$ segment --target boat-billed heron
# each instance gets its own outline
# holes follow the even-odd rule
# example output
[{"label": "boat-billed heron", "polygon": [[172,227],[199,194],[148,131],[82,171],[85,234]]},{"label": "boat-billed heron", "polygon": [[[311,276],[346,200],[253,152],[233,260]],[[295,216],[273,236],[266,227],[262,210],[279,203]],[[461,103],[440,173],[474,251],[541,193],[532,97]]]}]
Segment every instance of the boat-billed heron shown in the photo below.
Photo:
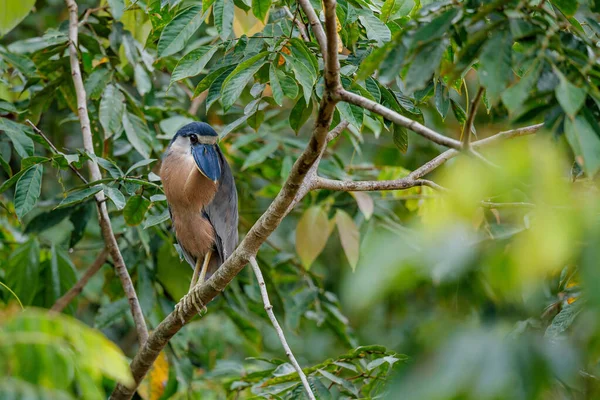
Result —
[{"label": "boat-billed heron", "polygon": [[202,122],[193,122],[182,127],[175,135],[164,153],[160,172],[176,237],[185,258],[194,270],[190,290],[198,283],[202,282],[213,274],[234,250],[238,242],[238,215],[237,192],[232,172],[217,143],[218,135],[210,125]]}]

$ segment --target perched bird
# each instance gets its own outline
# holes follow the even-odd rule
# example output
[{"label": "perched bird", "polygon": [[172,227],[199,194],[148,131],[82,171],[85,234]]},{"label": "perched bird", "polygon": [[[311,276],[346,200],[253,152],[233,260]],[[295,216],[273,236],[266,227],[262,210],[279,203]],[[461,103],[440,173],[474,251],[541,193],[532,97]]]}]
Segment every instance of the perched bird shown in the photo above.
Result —
[{"label": "perched bird", "polygon": [[212,275],[235,249],[238,242],[238,215],[237,192],[232,172],[217,143],[218,135],[210,125],[202,122],[193,122],[182,127],[172,139],[163,156],[160,172],[175,234],[185,258],[194,270],[190,291],[197,283],[201,283]]}]

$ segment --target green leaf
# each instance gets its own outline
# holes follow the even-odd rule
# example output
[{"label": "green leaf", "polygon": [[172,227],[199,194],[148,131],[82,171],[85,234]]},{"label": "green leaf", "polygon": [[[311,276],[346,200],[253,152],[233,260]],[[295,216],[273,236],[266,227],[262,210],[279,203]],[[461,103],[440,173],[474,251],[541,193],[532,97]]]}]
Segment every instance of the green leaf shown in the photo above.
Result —
[{"label": "green leaf", "polygon": [[103,329],[112,325],[126,315],[129,309],[129,304],[127,298],[122,298],[114,302],[106,304],[101,306],[97,313],[94,321],[94,325],[96,329]]},{"label": "green leaf", "polygon": [[151,91],[152,87],[151,79],[144,67],[140,63],[136,63],[134,70],[134,78],[137,89],[141,96],[143,96]]},{"label": "green leaf", "polygon": [[44,212],[38,214],[33,218],[29,221],[25,229],[25,233],[38,233],[51,228],[55,226],[61,222],[69,216],[75,210],[72,208],[63,208],[61,209],[55,209]]},{"label": "green leaf", "polygon": [[202,24],[205,18],[205,14],[203,14],[201,6],[193,6],[183,10],[174,17],[167,25],[162,32],[157,47],[158,57],[165,57],[176,53],[184,48],[187,42]]},{"label": "green leaf", "polygon": [[226,313],[238,329],[241,334],[251,343],[255,346],[259,346],[262,341],[262,336],[260,332],[252,322],[250,319],[246,318],[241,314],[237,312],[231,307],[225,307],[224,309]]},{"label": "green leaf", "polygon": [[104,136],[106,140],[113,136],[120,134],[123,128],[122,122],[125,109],[125,98],[118,88],[111,84],[109,84],[104,91],[99,108],[99,119],[104,131]]},{"label": "green leaf", "polygon": [[372,75],[380,66],[383,60],[387,55],[389,51],[388,45],[383,47],[375,48],[362,62],[357,73],[356,80],[363,80]]},{"label": "green leaf", "polygon": [[215,25],[216,26],[222,40],[227,40],[230,36],[233,30],[234,10],[234,5],[233,0],[216,0],[213,6],[213,9]]},{"label": "green leaf", "polygon": [[105,68],[97,68],[89,75],[85,82],[85,86],[86,92],[90,99],[97,100],[102,96],[103,92],[112,78],[112,72]]},{"label": "green leaf", "polygon": [[170,218],[169,210],[166,207],[161,214],[155,215],[150,215],[144,222],[143,228],[146,229],[150,227],[154,226],[166,221]]},{"label": "green leaf", "polygon": [[125,8],[124,0],[107,0],[109,6],[111,10],[111,12],[115,20],[120,20],[123,15]]},{"label": "green leaf", "polygon": [[585,102],[587,91],[585,88],[579,88],[568,81],[563,75],[559,73],[560,84],[555,87],[555,94],[559,103],[565,112],[569,117],[574,118]]},{"label": "green leaf", "polygon": [[452,8],[438,17],[434,19],[429,23],[419,28],[415,33],[412,39],[413,41],[411,47],[414,49],[426,43],[442,37],[449,31],[453,21],[459,12],[459,8]]},{"label": "green leaf", "polygon": [[292,55],[282,54],[287,62],[292,68],[294,72],[296,78],[302,87],[303,89],[305,102],[309,102],[312,96],[312,90],[317,78],[315,74],[302,61],[296,57]]},{"label": "green leaf", "polygon": [[45,288],[45,304],[47,307],[51,307],[57,299],[61,297],[65,293],[74,285],[77,279],[75,269],[67,253],[63,250],[54,246],[52,246],[50,250],[50,258],[45,270],[46,270]]},{"label": "green leaf", "polygon": [[232,67],[230,66],[225,66],[211,72],[200,81],[197,86],[194,92],[194,97],[196,97],[206,90],[210,88],[213,82],[226,71]]},{"label": "green leaf", "polygon": [[259,149],[253,151],[247,156],[241,169],[242,171],[250,167],[261,163],[264,161],[272,154],[276,151],[279,145],[276,141],[270,141]]},{"label": "green leaf", "polygon": [[366,31],[367,38],[371,41],[376,41],[379,46],[383,45],[391,40],[391,33],[389,29],[380,19],[375,16],[373,12],[366,10],[362,10],[359,16],[359,20],[364,27]]},{"label": "green leaf", "polygon": [[39,278],[41,266],[40,265],[39,255],[40,251],[38,242],[34,238],[17,247],[12,251],[9,257],[6,272],[6,283],[17,295],[21,300],[24,305],[30,305],[36,294]]},{"label": "green leaf", "polygon": [[436,109],[442,118],[444,120],[446,116],[450,107],[449,92],[447,86],[443,85],[441,81],[437,81],[435,88],[435,103]]},{"label": "green leaf", "polygon": [[265,58],[271,53],[267,52],[262,52],[247,60],[238,65],[227,78],[223,84],[222,89],[222,103],[225,110],[228,110],[238,98],[252,77],[262,66],[266,62]]},{"label": "green leaf", "polygon": [[145,158],[149,158],[151,149],[147,141],[149,140],[150,136],[146,123],[138,117],[128,112],[124,112],[122,119],[123,126],[128,140],[135,150]]},{"label": "green leaf", "polygon": [[252,11],[256,18],[264,22],[267,15],[271,6],[272,0],[252,0]]},{"label": "green leaf", "polygon": [[568,17],[573,17],[576,12],[578,8],[578,2],[575,0],[552,0],[551,3],[555,6],[564,14]]},{"label": "green leaf", "polygon": [[281,86],[283,92],[285,96],[291,99],[295,99],[298,95],[298,86],[294,80],[294,79],[287,75],[282,71],[276,69],[276,74],[279,79]]},{"label": "green leaf", "polygon": [[284,93],[278,76],[277,71],[273,64],[271,64],[269,70],[269,77],[272,94],[274,100],[280,107],[283,103]]},{"label": "green leaf", "polygon": [[70,217],[70,221],[73,226],[73,231],[71,232],[71,236],[69,244],[71,248],[75,246],[83,237],[87,224],[90,219],[92,215],[93,205],[88,203],[78,206],[72,213]]},{"label": "green leaf", "polygon": [[308,270],[312,264],[325,247],[332,228],[327,217],[327,214],[323,208],[318,206],[313,206],[306,210],[298,223],[296,230],[296,250],[304,267]]},{"label": "green leaf", "polygon": [[123,215],[126,223],[130,226],[135,226],[140,224],[144,219],[144,217],[148,210],[151,204],[149,200],[140,195],[135,195],[130,197],[127,202],[123,211]]},{"label": "green leaf", "polygon": [[512,67],[512,52],[513,40],[510,32],[506,30],[496,31],[484,45],[479,59],[480,63],[478,71],[481,85],[485,87],[487,97],[491,104],[495,105],[499,99],[502,92],[507,86],[513,76]]},{"label": "green leaf", "polygon": [[531,89],[537,83],[541,70],[541,63],[536,62],[518,82],[504,91],[501,95],[502,101],[511,114],[514,114],[521,110],[523,104],[528,97]]},{"label": "green leaf", "polygon": [[235,68],[233,65],[224,70],[212,83],[209,89],[206,99],[206,110],[209,110],[210,108],[219,98],[221,96],[223,84],[225,81],[231,74]]},{"label": "green leaf", "polygon": [[408,131],[405,127],[394,124],[392,124],[393,138],[394,143],[399,150],[404,154],[408,151]]},{"label": "green leaf", "polygon": [[221,47],[217,46],[202,46],[185,55],[177,64],[171,76],[170,86],[177,81],[200,74],[215,53]]},{"label": "green leaf", "polygon": [[124,196],[121,191],[114,187],[108,186],[106,185],[102,185],[103,190],[107,198],[108,197],[112,201],[118,210],[119,210],[123,209],[126,203],[126,201]]},{"label": "green leaf", "polygon": [[431,78],[439,65],[443,55],[449,43],[447,39],[444,39],[431,42],[419,48],[409,68],[405,79],[407,90],[412,91],[424,88]]},{"label": "green leaf", "polygon": [[[582,115],[577,115],[572,121],[569,117],[565,119],[565,131],[567,139],[575,154],[577,161],[582,167],[588,177],[593,178],[600,168],[600,138],[589,121]],[[595,130],[600,132],[600,129]]]},{"label": "green leaf", "polygon": [[307,104],[302,96],[297,102],[292,109],[290,113],[289,120],[290,127],[297,133],[307,120],[311,116],[313,107],[311,101]]},{"label": "green leaf", "polygon": [[56,207],[57,209],[81,203],[87,200],[94,195],[99,192],[102,188],[101,186],[95,186],[93,187],[87,188],[71,192],[67,196],[67,197],[62,200],[60,204]]},{"label": "green leaf", "polygon": [[25,125],[19,124],[5,118],[0,118],[0,131],[4,131],[12,142],[16,152],[22,159],[33,155],[34,151],[34,145],[33,140],[25,133],[30,130]]},{"label": "green leaf", "polygon": [[19,1],[9,0],[0,0],[0,37],[2,37],[20,23],[30,12],[35,4],[35,0],[23,0]]},{"label": "green leaf", "polygon": [[43,172],[43,165],[37,164],[29,168],[19,179],[16,186],[14,201],[16,215],[21,220],[27,213],[33,209],[41,193],[41,188]]},{"label": "green leaf", "polygon": [[126,171],[125,175],[129,175],[132,172],[137,169],[151,164],[157,161],[156,159],[145,159],[137,162],[133,165]]},{"label": "green leaf", "polygon": [[354,271],[358,262],[359,254],[360,235],[358,228],[351,217],[344,211],[340,209],[337,209],[335,218],[342,247],[353,271]]},{"label": "green leaf", "polygon": [[0,194],[7,190],[17,183],[17,182],[20,178],[27,170],[22,170],[15,174],[9,179],[3,183],[0,187]]}]

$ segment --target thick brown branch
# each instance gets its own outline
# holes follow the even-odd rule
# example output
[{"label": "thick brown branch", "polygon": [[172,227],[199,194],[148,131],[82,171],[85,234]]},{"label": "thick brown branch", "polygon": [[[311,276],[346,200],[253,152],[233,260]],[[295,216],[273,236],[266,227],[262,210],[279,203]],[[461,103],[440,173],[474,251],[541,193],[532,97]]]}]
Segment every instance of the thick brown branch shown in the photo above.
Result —
[{"label": "thick brown branch", "polygon": [[[306,180],[308,174],[318,161],[327,143],[327,137],[337,101],[333,92],[326,86],[316,118],[312,136],[307,146],[293,166],[289,176],[281,190],[265,212],[253,226],[234,252],[209,280],[201,285],[197,286],[180,301],[173,312],[162,321],[137,353],[130,366],[135,382],[135,387],[129,388],[118,384],[111,395],[111,399],[131,399],[137,387],[169,340],[197,313],[197,306],[204,306],[220,293],[256,254],[269,235],[277,228],[287,213]],[[336,60],[325,63],[325,75],[339,77],[339,71],[331,71],[329,67],[339,65],[335,54]],[[311,5],[306,1],[310,9],[314,15]]]},{"label": "thick brown branch", "polygon": [[332,94],[337,95],[338,89],[341,89],[339,74],[339,70],[340,66],[337,54],[338,44],[336,9],[336,0],[324,0],[325,23],[327,44],[326,50],[327,56],[325,60],[326,65],[325,72],[325,84]]},{"label": "thick brown branch", "polygon": [[102,250],[101,252],[89,268],[85,272],[83,275],[71,289],[55,302],[55,303],[51,308],[51,310],[57,312],[61,312],[76,296],[80,294],[85,286],[88,282],[101,268],[105,263],[107,259],[107,254],[106,250]]},{"label": "thick brown branch", "polygon": [[341,89],[337,92],[341,100],[361,107],[376,113],[396,124],[411,130],[420,135],[433,142],[450,148],[459,149],[462,147],[461,142],[444,136],[437,132],[388,108],[378,103],[361,96],[345,90]]},{"label": "thick brown branch", "polygon": [[[99,191],[95,196],[101,230],[107,249],[113,260],[116,272],[120,279],[125,293],[128,299],[138,335],[139,344],[144,344],[148,337],[148,332],[135,290],[119,248],[111,225],[103,191]],[[84,86],[77,52],[78,36],[78,6],[74,0],[64,0],[69,10],[69,47],[71,71],[76,94],[78,111],[84,147],[89,154],[95,154],[89,117],[87,107],[87,98]],[[94,160],[89,160],[88,165],[92,182],[103,179],[98,165]]]}]

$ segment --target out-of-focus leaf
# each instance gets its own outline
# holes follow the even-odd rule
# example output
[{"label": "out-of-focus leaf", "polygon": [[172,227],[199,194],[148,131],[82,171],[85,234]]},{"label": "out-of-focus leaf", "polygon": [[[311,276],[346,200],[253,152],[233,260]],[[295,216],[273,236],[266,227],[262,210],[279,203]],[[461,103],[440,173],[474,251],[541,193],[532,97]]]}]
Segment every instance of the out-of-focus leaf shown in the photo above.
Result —
[{"label": "out-of-focus leaf", "polygon": [[80,203],[90,198],[100,191],[102,188],[100,185],[92,187],[83,189],[71,192],[66,196],[56,208],[62,208]]},{"label": "out-of-focus leaf", "polygon": [[125,111],[125,113],[123,113],[122,122],[128,140],[133,147],[137,151],[145,158],[149,158],[151,149],[147,141],[150,135],[146,123],[138,117]]},{"label": "out-of-focus leaf", "polygon": [[151,91],[152,85],[151,79],[144,67],[139,63],[137,63],[134,68],[134,78],[137,89],[139,93],[143,96]]},{"label": "out-of-focus leaf", "polygon": [[215,24],[222,40],[227,40],[230,36],[233,30],[233,26],[234,14],[235,9],[233,0],[216,0],[213,6],[213,9]]},{"label": "out-of-focus leaf", "polygon": [[143,400],[158,400],[163,396],[169,377],[169,363],[165,352],[161,351],[153,364],[148,373],[138,388],[138,393]]},{"label": "out-of-focus leaf", "polygon": [[302,127],[306,122],[312,113],[312,102],[309,102],[308,105],[305,103],[305,99],[301,97],[297,102],[290,112],[289,121],[290,127],[297,133]]},{"label": "out-of-focus leaf", "polygon": [[527,98],[530,90],[538,80],[541,70],[541,64],[537,61],[520,80],[520,81],[507,89],[501,94],[502,101],[512,115],[521,111],[521,107]]},{"label": "out-of-focus leaf", "polygon": [[447,39],[441,39],[443,40],[433,41],[420,48],[411,63],[407,73],[406,80],[407,90],[412,91],[423,88],[430,79],[438,66],[449,43]]},{"label": "out-of-focus leaf", "polygon": [[331,232],[331,225],[327,217],[327,214],[323,208],[318,206],[314,206],[307,209],[299,221],[296,230],[296,250],[304,267],[308,270],[313,262],[324,249]]},{"label": "out-of-focus leaf", "polygon": [[561,74],[559,74],[560,83],[556,86],[555,91],[556,97],[563,110],[573,119],[583,105],[586,99],[587,91],[585,88],[579,88],[571,83]]},{"label": "out-of-focus leaf", "polygon": [[358,228],[351,217],[344,211],[338,208],[335,218],[341,243],[347,258],[353,271],[355,269],[358,262],[359,254],[359,250],[360,236]]},{"label": "out-of-focus leaf", "polygon": [[92,210],[93,206],[89,203],[78,206],[72,213],[70,217],[70,220],[73,225],[73,230],[71,234],[69,245],[71,248],[77,244],[81,240],[83,236],[88,222],[92,214]]},{"label": "out-of-focus leaf", "polygon": [[111,12],[115,20],[120,20],[123,15],[125,8],[124,0],[107,0],[108,3],[111,10]]},{"label": "out-of-focus leaf", "polygon": [[187,42],[202,24],[205,17],[200,6],[193,6],[183,10],[171,21],[167,25],[164,29],[160,37],[157,47],[158,57],[166,57],[176,53],[184,48]]},{"label": "out-of-focus leaf", "polygon": [[566,304],[561,310],[553,319],[551,324],[547,328],[545,332],[545,337],[552,339],[558,339],[573,323],[575,319],[583,309],[585,302],[584,300],[578,300],[573,303]]},{"label": "out-of-focus leaf", "polygon": [[270,53],[267,52],[263,52],[243,62],[234,69],[224,82],[222,88],[222,103],[225,110],[228,110],[238,98],[247,84],[255,73],[264,65],[266,56]]},{"label": "out-of-focus leaf", "polygon": [[34,145],[32,139],[25,133],[28,128],[23,125],[14,122],[5,118],[0,118],[0,131],[4,131],[12,142],[16,152],[20,157],[25,158],[34,154]]},{"label": "out-of-focus leaf", "polygon": [[27,213],[33,209],[41,193],[41,189],[43,170],[43,165],[37,164],[29,168],[19,179],[16,186],[14,202],[15,206],[15,211],[18,218],[22,219]]},{"label": "out-of-focus leaf", "polygon": [[568,117],[565,121],[565,131],[567,139],[575,154],[578,162],[583,168],[586,174],[591,178],[597,173],[600,168],[600,138],[596,132],[600,132],[600,128],[595,132],[590,122],[582,115],[577,115],[573,121]]},{"label": "out-of-focus leaf", "polygon": [[578,3],[577,1],[565,0],[553,0],[552,3],[555,6],[563,13],[568,17],[572,17],[574,15],[578,8]]},{"label": "out-of-focus leaf", "polygon": [[226,313],[234,323],[239,330],[242,335],[251,343],[258,345],[262,340],[262,336],[260,332],[254,325],[251,320],[246,318],[232,308],[230,307],[225,308]]},{"label": "out-of-focus leaf", "polygon": [[389,29],[380,19],[375,16],[372,12],[365,10],[359,14],[359,19],[361,23],[365,28],[368,39],[372,41],[376,41],[379,46],[383,45],[391,40],[391,33]]},{"label": "out-of-focus leaf", "polygon": [[8,258],[8,267],[6,271],[6,283],[16,294],[24,305],[30,305],[34,298],[37,290],[41,267],[39,257],[40,250],[37,240],[32,239],[17,247]]},{"label": "out-of-focus leaf", "polygon": [[369,220],[373,214],[374,208],[374,204],[373,200],[370,195],[366,192],[349,192],[354,198],[360,210],[364,215],[366,220]]},{"label": "out-of-focus leaf", "polygon": [[50,258],[46,267],[45,292],[45,305],[49,307],[75,284],[77,278],[74,266],[71,261],[67,253],[63,250],[52,245],[50,252]]},{"label": "out-of-focus leaf", "polygon": [[33,218],[29,221],[25,229],[25,233],[37,233],[51,228],[55,226],[61,222],[69,216],[73,211],[73,209],[65,208],[61,208],[48,211],[38,214]]},{"label": "out-of-focus leaf", "polygon": [[404,127],[394,124],[393,124],[391,128],[393,132],[393,141],[396,146],[402,153],[406,153],[408,149],[408,130]]},{"label": "out-of-focus leaf", "polygon": [[120,134],[123,128],[122,122],[125,109],[125,99],[122,93],[114,85],[109,84],[104,91],[100,102],[99,113],[99,119],[105,134],[104,136],[106,140],[114,135]]},{"label": "out-of-focus leaf", "polygon": [[131,226],[139,225],[143,221],[144,217],[150,206],[151,202],[147,199],[140,195],[135,195],[129,198],[127,202],[123,211],[123,215],[126,223]]},{"label": "out-of-focus leaf", "polygon": [[215,52],[219,50],[219,46],[202,46],[187,54],[182,58],[180,59],[171,76],[171,80],[170,85],[177,81],[200,74],[204,68],[211,59],[215,53]]},{"label": "out-of-focus leaf", "polygon": [[246,158],[242,167],[242,171],[250,167],[261,163],[264,161],[276,151],[279,145],[276,141],[270,141],[264,146],[258,149],[251,152]]},{"label": "out-of-focus leaf", "polygon": [[25,0],[16,2],[11,0],[0,0],[0,10],[3,10],[0,14],[0,37],[4,36],[8,32],[10,31],[22,21],[30,12],[35,3],[35,0]]},{"label": "out-of-focus leaf", "polygon": [[118,320],[127,314],[129,308],[129,304],[127,298],[122,298],[114,302],[106,304],[100,307],[95,318],[94,322],[94,326],[98,329],[103,329],[112,325]]},{"label": "out-of-focus leaf", "polygon": [[436,109],[442,118],[444,120],[450,107],[450,102],[448,88],[439,81],[435,85],[435,103]]},{"label": "out-of-focus leaf", "polygon": [[252,11],[253,13],[259,20],[264,21],[268,13],[271,6],[271,0],[252,0]]},{"label": "out-of-focus leaf", "polygon": [[507,86],[513,76],[512,67],[512,51],[513,41],[512,36],[508,30],[495,31],[483,47],[481,55],[479,58],[480,62],[480,66],[478,70],[481,84],[486,88],[486,95],[492,105],[496,104],[502,92]]}]

